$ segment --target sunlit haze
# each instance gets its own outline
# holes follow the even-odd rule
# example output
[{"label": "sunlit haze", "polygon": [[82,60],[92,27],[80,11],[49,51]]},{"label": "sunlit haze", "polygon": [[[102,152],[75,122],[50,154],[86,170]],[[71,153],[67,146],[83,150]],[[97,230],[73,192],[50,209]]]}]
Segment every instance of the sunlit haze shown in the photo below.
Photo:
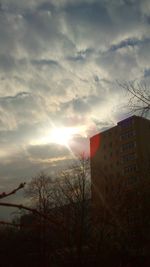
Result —
[{"label": "sunlit haze", "polygon": [[150,84],[150,0],[122,0],[34,0],[30,1],[24,0],[0,0],[0,150],[0,167],[1,187],[4,191],[17,185],[21,182],[27,182],[34,175],[42,170],[50,174],[56,173],[73,162],[75,155],[89,151],[89,138],[97,133],[114,126],[119,121],[127,117],[129,113],[129,98],[117,81],[127,81],[138,80]]},{"label": "sunlit haze", "polygon": [[74,139],[75,136],[78,135],[85,135],[84,131],[84,127],[72,128],[74,127],[53,127],[45,136],[43,133],[43,137],[41,139],[33,141],[33,144],[48,144],[52,143],[61,145],[69,147],[69,142]]}]

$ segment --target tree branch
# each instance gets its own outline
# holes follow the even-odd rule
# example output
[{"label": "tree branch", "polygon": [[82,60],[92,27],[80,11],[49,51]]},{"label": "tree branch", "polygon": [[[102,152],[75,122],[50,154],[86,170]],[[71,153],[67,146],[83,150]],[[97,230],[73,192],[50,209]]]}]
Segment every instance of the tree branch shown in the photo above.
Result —
[{"label": "tree branch", "polygon": [[63,225],[61,221],[54,220],[52,219],[48,216],[42,213],[35,209],[31,208],[28,207],[21,204],[8,203],[4,202],[0,202],[0,206],[8,207],[12,207],[25,210],[29,211],[36,215],[37,215],[50,223],[56,225],[54,224],[59,224]]},{"label": "tree branch", "polygon": [[8,193],[4,192],[0,194],[0,199],[6,198],[7,197],[13,194],[14,194],[21,189],[24,188],[24,187],[26,183],[21,183],[17,188],[9,192]]},{"label": "tree branch", "polygon": [[11,222],[1,221],[0,221],[0,225],[3,225],[17,227],[21,227],[23,225]]}]

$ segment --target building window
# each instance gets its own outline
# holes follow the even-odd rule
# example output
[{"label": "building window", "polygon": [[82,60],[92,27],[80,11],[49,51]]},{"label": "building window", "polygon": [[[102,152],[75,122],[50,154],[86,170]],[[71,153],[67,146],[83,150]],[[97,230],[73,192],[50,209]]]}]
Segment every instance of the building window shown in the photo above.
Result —
[{"label": "building window", "polygon": [[133,142],[129,142],[129,143],[122,144],[122,151],[130,150],[131,149],[136,147],[136,143],[134,140]]},{"label": "building window", "polygon": [[122,157],[123,162],[126,162],[136,159],[137,155],[134,153],[130,154],[129,154]]},{"label": "building window", "polygon": [[122,134],[121,133],[121,137],[120,135],[121,140],[124,140],[129,138],[135,136],[135,131],[129,131],[127,132],[126,132]]},{"label": "building window", "polygon": [[124,174],[133,172],[137,171],[137,165],[135,164],[133,165],[131,165],[124,168],[124,173],[126,173]]}]

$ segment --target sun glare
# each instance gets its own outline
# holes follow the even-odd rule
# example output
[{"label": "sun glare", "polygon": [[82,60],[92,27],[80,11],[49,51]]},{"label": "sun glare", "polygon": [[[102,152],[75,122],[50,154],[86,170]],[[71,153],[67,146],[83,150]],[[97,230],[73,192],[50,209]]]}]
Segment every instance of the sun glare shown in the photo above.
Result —
[{"label": "sun glare", "polygon": [[69,143],[69,142],[78,131],[76,128],[62,127],[64,128],[53,128],[51,133],[50,138],[51,142],[54,143],[67,146]]},{"label": "sun glare", "polygon": [[57,127],[53,126],[51,130],[49,130],[45,131],[45,135],[44,133],[43,136],[37,140],[33,140],[31,143],[33,144],[31,145],[40,144],[48,144],[53,143],[66,146],[66,147],[70,148],[70,142],[78,135],[86,137],[86,130],[85,126],[75,127]]}]

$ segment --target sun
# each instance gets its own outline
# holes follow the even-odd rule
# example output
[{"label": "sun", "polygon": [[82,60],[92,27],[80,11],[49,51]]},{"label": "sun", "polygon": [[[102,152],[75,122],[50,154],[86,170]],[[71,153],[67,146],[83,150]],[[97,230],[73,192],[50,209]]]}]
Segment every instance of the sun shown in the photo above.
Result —
[{"label": "sun", "polygon": [[49,137],[52,143],[55,143],[61,145],[68,146],[69,144],[69,142],[78,131],[78,129],[71,127],[59,127],[61,128],[54,127],[51,132],[50,137]]},{"label": "sun", "polygon": [[85,128],[84,126],[72,127],[57,127],[53,125],[51,129],[43,130],[43,135],[37,140],[32,140],[31,143],[33,145],[44,145],[53,143],[56,144],[65,146],[70,150],[71,141],[73,141],[74,140],[76,136],[82,136],[86,137],[85,132]]}]

